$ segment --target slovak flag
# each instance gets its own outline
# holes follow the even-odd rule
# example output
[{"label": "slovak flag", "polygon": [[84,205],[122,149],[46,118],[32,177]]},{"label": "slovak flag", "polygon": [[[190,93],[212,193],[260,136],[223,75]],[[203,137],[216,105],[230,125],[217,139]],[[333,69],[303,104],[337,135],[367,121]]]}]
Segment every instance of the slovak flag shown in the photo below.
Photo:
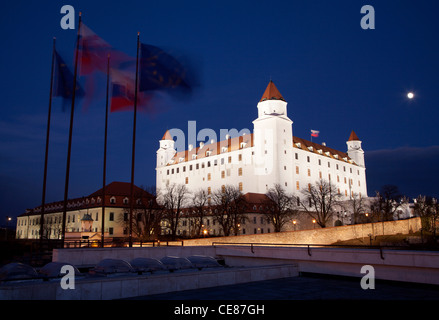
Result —
[{"label": "slovak flag", "polygon": [[318,137],[319,135],[319,131],[315,130],[311,130],[311,136],[314,137]]}]

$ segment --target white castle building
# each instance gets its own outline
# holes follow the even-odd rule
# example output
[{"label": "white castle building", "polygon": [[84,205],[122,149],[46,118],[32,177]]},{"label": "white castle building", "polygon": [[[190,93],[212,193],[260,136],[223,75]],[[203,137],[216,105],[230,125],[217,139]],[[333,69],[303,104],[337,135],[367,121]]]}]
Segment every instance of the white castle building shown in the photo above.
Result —
[{"label": "white castle building", "polygon": [[253,122],[254,128],[253,133],[245,134],[235,137],[227,136],[225,140],[220,141],[200,142],[198,147],[189,146],[187,150],[177,152],[171,131],[168,130],[160,141],[160,147],[157,151],[156,184],[158,192],[170,184],[185,184],[190,191],[196,191],[202,188],[211,193],[225,185],[237,185],[243,193],[255,193],[264,194],[276,184],[280,184],[291,194],[300,195],[300,190],[308,187],[321,179],[329,181],[335,185],[339,193],[347,200],[355,194],[362,197],[367,197],[364,152],[361,147],[361,142],[353,130],[347,142],[347,152],[338,151],[323,144],[319,144],[293,136],[293,121],[288,117],[287,103],[271,80],[257,105],[258,116]]}]

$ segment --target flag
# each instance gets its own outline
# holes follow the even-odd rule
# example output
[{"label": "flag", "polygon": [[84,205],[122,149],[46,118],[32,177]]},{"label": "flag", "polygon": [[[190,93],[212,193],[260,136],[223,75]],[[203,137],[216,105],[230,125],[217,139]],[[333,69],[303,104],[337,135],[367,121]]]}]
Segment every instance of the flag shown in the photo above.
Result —
[{"label": "flag", "polygon": [[319,131],[313,130],[311,130],[311,136],[314,137],[318,137],[319,135]]},{"label": "flag", "polygon": [[106,73],[108,53],[111,55],[111,65],[114,67],[122,67],[127,64],[135,64],[135,59],[116,49],[100,37],[84,24],[82,24],[81,29],[79,52],[81,57],[80,62],[80,75],[89,75],[98,72]]},{"label": "flag", "polygon": [[[72,99],[74,76],[61,56],[56,50],[55,52],[55,68],[54,81],[53,96],[58,97],[62,97],[65,99]],[[76,97],[82,97],[85,93],[77,81],[76,88]]]},{"label": "flag", "polygon": [[[134,106],[135,92],[135,71],[125,71],[117,69],[111,69],[110,72],[112,81],[112,85],[110,105],[110,112],[127,111],[132,110]],[[150,94],[145,92],[138,92],[137,98],[137,102],[138,106],[141,111],[145,109],[148,105],[148,101],[150,100]]]},{"label": "flag", "polygon": [[140,52],[139,91],[148,91],[174,89],[180,89],[180,91],[189,92],[191,91],[191,86],[188,79],[188,70],[175,58],[158,47],[146,44],[141,44],[140,49]]}]

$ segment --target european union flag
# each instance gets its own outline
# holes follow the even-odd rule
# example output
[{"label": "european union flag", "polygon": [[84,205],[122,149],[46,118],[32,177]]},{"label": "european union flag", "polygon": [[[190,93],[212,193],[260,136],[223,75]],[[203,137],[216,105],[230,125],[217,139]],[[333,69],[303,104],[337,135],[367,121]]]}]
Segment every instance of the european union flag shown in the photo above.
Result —
[{"label": "european union flag", "polygon": [[[74,75],[70,70],[67,65],[58,52],[55,51],[55,70],[54,83],[53,96],[58,97],[62,97],[65,99],[71,99],[73,95],[73,85]],[[84,92],[77,80],[76,87],[76,97],[80,97],[84,96]]]},{"label": "european union flag", "polygon": [[188,79],[187,71],[183,65],[175,58],[158,47],[146,44],[141,44],[139,80],[139,91],[147,91],[169,89],[181,89],[187,92],[191,92],[191,86]]}]

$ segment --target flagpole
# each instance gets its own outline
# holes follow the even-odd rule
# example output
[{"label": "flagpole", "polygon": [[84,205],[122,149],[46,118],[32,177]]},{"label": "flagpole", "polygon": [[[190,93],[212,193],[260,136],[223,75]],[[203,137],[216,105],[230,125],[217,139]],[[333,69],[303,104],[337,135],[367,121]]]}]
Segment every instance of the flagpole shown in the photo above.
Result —
[{"label": "flagpole", "polygon": [[129,229],[129,245],[131,248],[133,243],[132,238],[133,214],[134,200],[134,175],[135,153],[135,146],[136,128],[137,106],[138,82],[138,70],[139,58],[140,36],[140,31],[137,34],[137,43],[136,64],[135,85],[134,108],[133,131],[132,153],[131,174],[130,197],[130,206]]},{"label": "flagpole", "polygon": [[107,57],[107,71],[106,94],[106,98],[105,121],[105,126],[104,151],[103,174],[103,188],[102,213],[101,247],[104,247],[104,243],[105,211],[105,206],[106,184],[106,167],[107,145],[107,138],[108,116],[109,93],[109,92],[110,62],[110,52]]},{"label": "flagpole", "polygon": [[46,194],[47,172],[49,145],[50,126],[51,118],[52,99],[53,91],[53,81],[54,71],[56,38],[54,36],[53,41],[52,57],[51,68],[50,93],[49,97],[48,118],[47,122],[46,141],[45,151],[44,174],[43,180],[42,201],[41,209],[40,228],[40,250],[42,250],[43,237],[44,227],[45,201]]},{"label": "flagpole", "polygon": [[70,169],[71,148],[72,142],[72,135],[73,125],[74,111],[75,99],[77,83],[77,71],[79,48],[80,35],[81,21],[81,11],[79,14],[79,19],[77,35],[77,41],[76,45],[74,73],[73,86],[72,99],[70,119],[69,135],[67,156],[66,173],[65,186],[63,208],[62,231],[61,247],[64,247],[65,240],[67,204],[68,196],[69,177]]}]

